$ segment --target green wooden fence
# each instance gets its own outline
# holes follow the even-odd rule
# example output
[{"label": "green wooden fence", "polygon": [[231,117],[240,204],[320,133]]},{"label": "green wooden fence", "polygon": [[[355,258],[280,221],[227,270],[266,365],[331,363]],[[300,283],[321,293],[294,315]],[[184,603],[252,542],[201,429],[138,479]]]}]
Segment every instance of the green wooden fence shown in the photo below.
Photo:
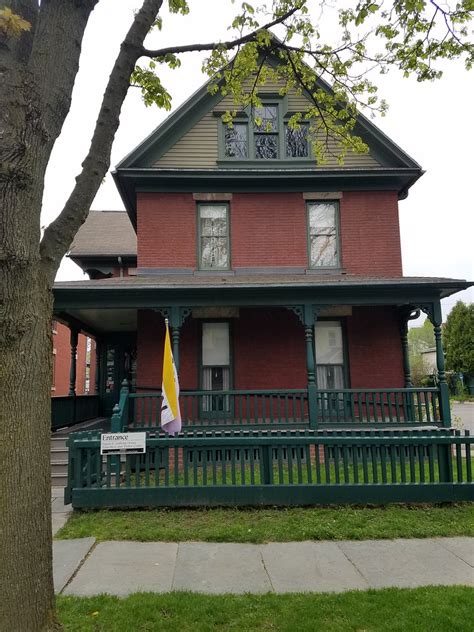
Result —
[{"label": "green wooden fence", "polygon": [[142,455],[100,456],[100,434],[92,432],[73,433],[69,439],[69,480],[64,497],[76,508],[167,506],[245,505],[300,505],[342,503],[432,502],[474,500],[471,448],[474,440],[469,434],[444,430],[356,431],[315,431],[310,429],[187,430],[177,438],[164,437],[153,431],[147,431],[146,453]]},{"label": "green wooden fence", "polygon": [[[439,389],[433,388],[393,389],[356,389],[316,390],[317,427],[369,427],[439,426],[443,423],[440,417]],[[304,427],[310,425],[307,389],[271,390],[183,391],[180,396],[180,404],[182,420],[185,427],[260,427],[268,424],[279,427]],[[155,428],[159,426],[161,406],[161,392],[129,394],[125,387],[119,406],[121,424],[116,430],[131,428]]]}]

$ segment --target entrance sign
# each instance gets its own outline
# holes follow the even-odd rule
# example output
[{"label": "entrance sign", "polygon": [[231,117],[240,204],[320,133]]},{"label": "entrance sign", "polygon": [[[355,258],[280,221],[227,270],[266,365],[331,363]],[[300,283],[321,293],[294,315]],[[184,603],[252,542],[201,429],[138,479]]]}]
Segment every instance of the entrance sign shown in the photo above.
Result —
[{"label": "entrance sign", "polygon": [[146,452],[146,432],[134,432],[132,433],[113,433],[101,434],[101,455],[143,454]]}]

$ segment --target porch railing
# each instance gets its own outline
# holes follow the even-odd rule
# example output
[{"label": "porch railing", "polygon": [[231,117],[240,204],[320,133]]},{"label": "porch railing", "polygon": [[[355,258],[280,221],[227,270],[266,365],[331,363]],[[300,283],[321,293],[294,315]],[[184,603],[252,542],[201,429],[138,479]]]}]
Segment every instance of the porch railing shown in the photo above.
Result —
[{"label": "porch railing", "polygon": [[276,430],[262,428],[258,430],[236,429],[186,431],[183,436],[175,438],[164,437],[153,431],[147,431],[145,454],[101,457],[100,452],[100,436],[98,432],[73,433],[69,439],[69,481],[65,493],[66,501],[72,500],[73,507],[129,507],[152,506],[243,505],[275,505],[341,503],[434,502],[470,500],[474,498],[472,451],[474,440],[469,434],[444,430],[352,431],[315,431],[310,429]]},{"label": "porch railing", "polygon": [[[443,426],[440,409],[440,392],[435,388],[394,389],[347,389],[315,391],[316,411],[314,418],[310,419],[310,404],[307,389],[275,390],[181,391],[180,404],[183,428],[209,427],[240,427],[255,428],[269,425],[273,427],[366,428]],[[162,401],[160,392],[146,393],[130,393],[123,387],[119,404],[114,411],[113,426],[119,431],[127,429],[159,428]]]},{"label": "porch railing", "polygon": [[399,388],[397,389],[357,389],[317,390],[317,399],[318,421],[322,426],[334,425],[338,426],[360,424],[373,426],[384,425],[441,425],[439,392],[438,388]]},{"label": "porch railing", "polygon": [[71,426],[93,418],[97,417],[99,413],[99,399],[98,395],[79,395],[75,396],[53,396],[51,399],[51,429],[54,431],[67,426]]},{"label": "porch railing", "polygon": [[[240,390],[218,391],[183,391],[180,396],[180,407],[183,426],[253,426],[265,424],[284,425],[308,424],[308,405],[307,390],[260,390],[248,391]],[[159,423],[161,411],[161,393],[130,393],[131,417],[130,422],[136,427],[156,427]]]}]

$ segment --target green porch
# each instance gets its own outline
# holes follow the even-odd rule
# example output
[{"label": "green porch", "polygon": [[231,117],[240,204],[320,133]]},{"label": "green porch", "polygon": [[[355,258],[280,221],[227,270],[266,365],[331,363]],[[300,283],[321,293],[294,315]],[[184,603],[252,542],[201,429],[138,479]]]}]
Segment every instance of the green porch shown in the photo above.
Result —
[{"label": "green porch", "polygon": [[[224,279],[213,276],[156,276],[110,279],[55,284],[55,315],[71,327],[71,376],[70,397],[53,403],[54,428],[76,423],[70,411],[84,411],[77,418],[114,415],[116,430],[159,427],[161,368],[159,354],[153,346],[163,335],[156,324],[169,318],[174,356],[180,375],[182,420],[185,427],[242,427],[343,428],[450,427],[451,423],[441,336],[441,312],[440,299],[464,287],[466,282],[441,279],[372,279],[311,275],[263,275],[248,277],[230,276]],[[218,372],[217,385],[205,377],[188,378],[190,357],[201,353],[187,331],[197,322],[222,322],[222,315],[240,311],[291,315],[292,321],[284,321],[283,332],[294,331],[292,346],[298,345],[298,379],[280,362],[281,372],[289,376],[286,383],[271,384],[268,366],[261,362],[257,381],[246,377],[243,386]],[[348,309],[384,310],[391,316],[391,338],[395,337],[402,367],[397,383],[385,383],[382,388],[370,383],[362,383],[352,366],[352,375],[348,376],[346,357],[340,366],[319,364],[315,343],[319,324],[342,322]],[[438,382],[434,388],[413,388],[408,359],[407,332],[409,320],[419,314],[422,309],[434,324],[437,356]],[[95,395],[77,398],[74,386],[76,372],[74,346],[79,330],[92,335],[96,339],[97,359]],[[259,358],[258,338],[265,332],[255,331],[255,342],[245,369],[239,372],[248,376],[252,356]],[[389,362],[382,350],[373,360],[374,369]],[[151,331],[145,335],[143,314],[153,316]],[[141,340],[137,359],[137,337]]]}]

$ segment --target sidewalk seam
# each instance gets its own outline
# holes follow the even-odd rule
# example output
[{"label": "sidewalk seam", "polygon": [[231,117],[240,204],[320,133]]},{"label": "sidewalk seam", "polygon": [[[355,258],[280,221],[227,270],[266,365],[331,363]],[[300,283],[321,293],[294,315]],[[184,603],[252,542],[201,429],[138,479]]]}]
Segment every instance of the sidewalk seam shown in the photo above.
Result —
[{"label": "sidewalk seam", "polygon": [[368,589],[374,588],[373,587],[369,581],[358,567],[346,553],[339,545],[339,542],[336,541],[336,545],[343,555],[345,557],[355,570],[362,578],[367,585]]},{"label": "sidewalk seam", "polygon": [[174,589],[175,578],[177,566],[177,562],[180,545],[182,543],[178,542],[175,544],[177,544],[175,560],[173,571],[173,574],[171,584],[171,591],[175,590]]},{"label": "sidewalk seam", "polygon": [[266,567],[265,561],[263,555],[262,547],[266,545],[260,545],[259,548],[259,553],[261,560],[262,565],[265,572],[268,578],[272,592],[276,594],[276,591],[273,584],[269,573]]},{"label": "sidewalk seam", "polygon": [[94,542],[86,554],[80,562],[74,571],[69,579],[63,587],[57,594],[61,595],[67,587],[71,584],[86,561],[90,556],[95,549],[98,543],[96,538]]},{"label": "sidewalk seam", "polygon": [[463,558],[458,555],[457,553],[446,547],[443,543],[443,539],[441,538],[432,538],[432,540],[439,544],[443,549],[447,551],[453,555],[458,559],[466,564],[470,569],[474,569],[474,566],[472,565]]}]

